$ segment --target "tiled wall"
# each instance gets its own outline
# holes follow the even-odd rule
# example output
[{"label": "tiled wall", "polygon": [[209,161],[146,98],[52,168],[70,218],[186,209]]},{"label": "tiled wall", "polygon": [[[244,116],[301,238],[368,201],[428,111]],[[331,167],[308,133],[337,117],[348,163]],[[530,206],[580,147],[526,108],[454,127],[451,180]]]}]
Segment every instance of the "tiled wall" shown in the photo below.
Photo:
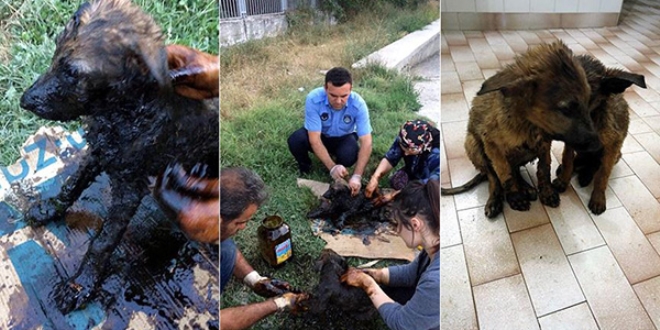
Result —
[{"label": "tiled wall", "polygon": [[489,30],[522,29],[573,28],[615,26],[617,23],[623,0],[441,0],[442,28],[449,30]]}]

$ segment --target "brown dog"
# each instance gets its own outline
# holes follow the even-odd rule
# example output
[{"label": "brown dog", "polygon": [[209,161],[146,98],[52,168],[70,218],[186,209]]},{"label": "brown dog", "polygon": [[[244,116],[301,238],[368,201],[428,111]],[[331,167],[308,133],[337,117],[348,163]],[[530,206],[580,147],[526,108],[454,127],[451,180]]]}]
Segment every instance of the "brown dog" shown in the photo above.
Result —
[{"label": "brown dog", "polygon": [[[555,207],[559,205],[559,196],[550,183],[550,148],[552,139],[560,140],[580,151],[595,151],[602,148],[589,114],[588,104],[591,92],[584,70],[569,48],[560,41],[550,44],[542,44],[517,57],[515,62],[484,82],[472,103],[465,146],[468,157],[480,172],[469,184],[473,186],[488,177],[490,194],[484,213],[491,218],[497,216],[502,210],[504,197],[514,210],[529,210],[531,200],[536,199],[536,191],[520,176],[519,167],[539,157],[537,176],[538,180],[538,196],[543,204]],[[453,194],[471,188],[466,185],[452,189],[443,189],[442,194]]]},{"label": "brown dog", "polygon": [[593,179],[594,185],[588,206],[592,213],[599,214],[605,211],[606,207],[605,189],[614,164],[620,159],[622,143],[626,137],[629,124],[629,114],[628,105],[621,94],[633,84],[646,88],[644,76],[627,72],[617,69],[606,68],[599,60],[587,55],[582,55],[576,57],[586,72],[588,81],[591,87],[591,96],[589,104],[589,111],[603,147],[602,152],[595,153],[575,151],[571,146],[564,146],[561,165],[557,170],[557,178],[551,183],[559,193],[565,191],[574,172],[578,173],[579,184],[583,187],[588,185]]}]

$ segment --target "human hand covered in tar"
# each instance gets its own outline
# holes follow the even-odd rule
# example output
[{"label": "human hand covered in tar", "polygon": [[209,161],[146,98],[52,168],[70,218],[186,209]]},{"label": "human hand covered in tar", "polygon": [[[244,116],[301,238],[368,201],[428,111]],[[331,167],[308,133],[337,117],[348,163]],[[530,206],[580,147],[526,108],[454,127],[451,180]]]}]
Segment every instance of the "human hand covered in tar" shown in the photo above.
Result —
[{"label": "human hand covered in tar", "polygon": [[372,198],[373,193],[377,190],[379,182],[379,179],[376,177],[372,177],[365,188],[365,197],[370,198]]},{"label": "human hand covered in tar", "polygon": [[353,267],[349,267],[347,271],[341,276],[340,281],[347,284],[351,286],[362,288],[369,295],[371,295],[373,286],[378,285],[374,279],[366,273],[359,269]]},{"label": "human hand covered in tar", "polygon": [[278,309],[278,311],[282,311],[286,310],[295,315],[296,314],[306,311],[308,308],[303,302],[308,299],[309,299],[309,295],[306,293],[295,293],[289,292],[283,294],[283,295],[274,299]]},{"label": "human hand covered in tar", "polygon": [[200,51],[183,45],[172,44],[165,47],[168,58],[168,66],[175,90],[179,94],[186,97],[199,100],[217,97],[219,94],[219,60],[217,56]]},{"label": "human hand covered in tar", "polygon": [[206,243],[217,243],[219,239],[219,187],[218,178],[205,178],[206,170],[204,165],[196,165],[188,174],[181,165],[175,164],[167,168],[158,178],[154,188],[153,195],[163,210],[175,219],[180,228],[190,239]]},{"label": "human hand covered in tar", "polygon": [[287,281],[267,277],[263,277],[262,279],[256,282],[252,288],[255,293],[263,297],[273,297],[284,294],[288,292],[292,292],[296,291]]},{"label": "human hand covered in tar", "polygon": [[389,274],[390,273],[386,272],[386,268],[364,268],[366,269],[362,269],[362,271],[373,278],[377,283],[382,284],[388,284],[389,280]]}]

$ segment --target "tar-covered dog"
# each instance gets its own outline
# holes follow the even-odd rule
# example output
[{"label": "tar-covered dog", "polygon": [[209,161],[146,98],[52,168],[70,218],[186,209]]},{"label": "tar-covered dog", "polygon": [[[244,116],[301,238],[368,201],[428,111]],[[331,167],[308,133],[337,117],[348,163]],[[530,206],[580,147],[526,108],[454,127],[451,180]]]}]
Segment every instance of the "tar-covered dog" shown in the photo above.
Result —
[{"label": "tar-covered dog", "polygon": [[589,111],[603,147],[602,151],[596,153],[584,152],[576,152],[571,146],[566,145],[563,152],[561,165],[557,171],[557,177],[552,183],[556,190],[561,192],[565,191],[574,172],[578,172],[578,181],[581,186],[587,186],[593,179],[594,184],[588,207],[595,214],[600,214],[606,210],[605,190],[613,167],[621,156],[621,148],[626,137],[629,124],[629,113],[628,104],[624,99],[622,93],[633,84],[646,89],[644,76],[623,71],[619,69],[607,68],[597,59],[588,55],[582,55],[576,57],[587,74],[587,79],[591,88],[591,96],[589,104]]},{"label": "tar-covered dog", "polygon": [[354,320],[367,320],[371,319],[375,316],[376,310],[365,292],[360,288],[350,286],[340,283],[340,277],[348,270],[348,265],[344,258],[332,250],[328,249],[324,249],[316,264],[316,269],[319,273],[319,281],[318,286],[314,289],[310,299],[304,303],[308,304],[309,311],[312,315],[330,318],[337,319],[347,316]]},{"label": "tar-covered dog", "polygon": [[387,202],[383,198],[378,191],[371,199],[365,197],[363,188],[356,196],[351,196],[350,186],[340,180],[330,184],[329,188],[323,195],[319,206],[307,213],[307,218],[328,218],[338,230],[343,229],[346,224],[350,224],[364,220],[371,221],[386,222],[385,215]]},{"label": "tar-covered dog", "polygon": [[603,148],[589,116],[588,106],[591,92],[584,69],[567,46],[559,42],[539,45],[516,57],[515,61],[484,82],[481,89],[473,100],[468,123],[468,132],[465,142],[466,154],[480,173],[469,184],[453,189],[442,189],[442,194],[452,194],[464,191],[488,178],[490,195],[485,208],[486,217],[494,217],[501,213],[505,197],[512,209],[522,211],[530,209],[530,200],[537,199],[537,191],[522,178],[518,168],[538,157],[538,197],[543,204],[555,207],[559,205],[559,196],[550,183],[551,140],[560,140],[580,151],[595,152]]},{"label": "tar-covered dog", "polygon": [[208,169],[217,171],[219,134],[218,111],[199,101],[184,98],[174,93],[169,75],[163,34],[153,19],[127,0],[101,0],[82,4],[57,38],[51,65],[21,97],[21,107],[45,119],[64,121],[80,119],[84,126],[89,150],[78,171],[69,178],[56,198],[39,201],[26,212],[26,220],[36,226],[62,217],[68,208],[101,172],[106,172],[110,179],[112,190],[112,199],[102,228],[92,241],[79,269],[56,290],[55,302],[64,313],[80,307],[92,298],[94,293],[108,273],[105,263],[121,239],[130,220],[144,196],[149,194],[148,177],[162,173],[168,164],[177,162],[189,169],[197,162],[215,164]]}]

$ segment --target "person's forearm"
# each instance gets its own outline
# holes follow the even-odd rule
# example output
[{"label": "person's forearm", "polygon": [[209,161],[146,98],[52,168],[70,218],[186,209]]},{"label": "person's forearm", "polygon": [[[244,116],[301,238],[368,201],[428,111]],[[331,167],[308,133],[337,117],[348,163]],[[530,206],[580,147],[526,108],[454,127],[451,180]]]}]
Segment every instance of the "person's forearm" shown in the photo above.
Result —
[{"label": "person's forearm", "polygon": [[332,168],[335,164],[325,146],[324,146],[320,140],[316,141],[310,141],[310,144],[313,152],[317,157],[324,165],[328,170],[332,169]]},{"label": "person's forearm", "polygon": [[220,310],[220,329],[227,330],[231,330],[246,329],[265,317],[278,311],[275,302],[271,299],[265,301],[248,305],[226,308]]},{"label": "person's forearm", "polygon": [[389,302],[394,302],[382,289],[374,280],[368,287],[364,288],[365,291],[376,308],[377,309],[382,305]]},{"label": "person's forearm", "polygon": [[236,256],[236,260],[233,273],[239,280],[243,280],[244,277],[248,274],[254,270],[244,257],[238,248],[236,251],[237,255]]},{"label": "person's forearm", "polygon": [[357,162],[355,168],[354,174],[363,175],[365,169],[372,151],[372,145],[371,141],[365,143],[361,143],[359,149]]},{"label": "person's forearm", "polygon": [[386,174],[393,169],[393,168],[389,161],[385,158],[383,158],[377,167],[372,176],[373,179],[374,177],[377,181],[381,178]]}]

